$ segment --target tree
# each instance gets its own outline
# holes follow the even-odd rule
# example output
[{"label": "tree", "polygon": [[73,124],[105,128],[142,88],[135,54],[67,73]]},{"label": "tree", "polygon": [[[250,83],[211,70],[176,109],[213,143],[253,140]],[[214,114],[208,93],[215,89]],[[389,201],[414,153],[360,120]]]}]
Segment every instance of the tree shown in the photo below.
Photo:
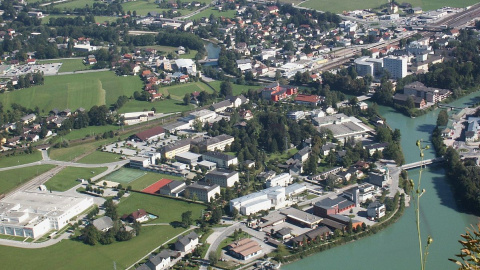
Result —
[{"label": "tree", "polygon": [[223,81],[220,86],[220,94],[224,96],[228,96],[233,94],[232,84],[228,81]]},{"label": "tree", "polygon": [[211,265],[215,265],[218,261],[219,259],[217,254],[216,251],[211,251],[213,252],[210,252],[208,257],[209,259],[209,261]]},{"label": "tree", "polygon": [[105,210],[105,216],[109,216],[113,220],[117,220],[118,218],[117,208],[112,199],[107,199],[109,200],[106,200],[103,206],[104,206]]},{"label": "tree", "polygon": [[184,105],[188,105],[190,100],[190,96],[187,92],[183,98]]},{"label": "tree", "polygon": [[192,224],[192,211],[189,211],[182,213],[181,218],[182,216],[182,221],[183,227],[187,228],[189,226]]},{"label": "tree", "polygon": [[83,242],[86,244],[92,245],[92,246],[97,244],[99,240],[100,236],[100,232],[91,224],[90,224],[82,230],[82,232]]},{"label": "tree", "polygon": [[446,126],[448,122],[448,114],[446,110],[441,110],[437,118],[437,123],[436,121],[437,126]]}]

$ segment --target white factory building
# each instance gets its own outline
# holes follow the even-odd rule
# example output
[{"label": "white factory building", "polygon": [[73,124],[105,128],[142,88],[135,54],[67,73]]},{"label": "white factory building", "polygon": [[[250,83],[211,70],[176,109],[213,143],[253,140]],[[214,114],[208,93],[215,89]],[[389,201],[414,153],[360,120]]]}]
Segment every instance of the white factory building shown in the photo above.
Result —
[{"label": "white factory building", "polygon": [[258,192],[249,194],[244,196],[230,201],[230,210],[232,211],[234,208],[238,210],[240,214],[244,215],[248,215],[256,213],[263,210],[268,210],[271,208],[279,209],[287,206],[287,197],[303,192],[307,188],[303,185],[299,184],[294,184],[287,187],[277,186],[271,187]]},{"label": "white factory building", "polygon": [[12,235],[23,237],[37,238],[52,230],[59,230],[68,224],[69,220],[78,215],[93,205],[93,198],[89,197],[65,195],[61,193],[39,192],[30,192],[24,191],[15,193],[15,194],[0,201],[0,234]]}]

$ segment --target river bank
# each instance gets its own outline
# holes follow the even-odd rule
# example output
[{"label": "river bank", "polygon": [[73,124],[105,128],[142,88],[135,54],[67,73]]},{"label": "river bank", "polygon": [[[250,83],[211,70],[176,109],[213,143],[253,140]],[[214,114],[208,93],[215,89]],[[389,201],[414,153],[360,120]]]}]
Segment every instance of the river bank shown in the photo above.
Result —
[{"label": "river bank", "polygon": [[[376,234],[351,243],[318,253],[282,267],[285,270],[308,269],[332,269],[353,270],[369,268],[374,269],[390,269],[395,270],[418,269],[419,254],[415,223],[414,208],[410,207],[405,209],[403,216],[395,223]],[[465,232],[465,228],[477,222],[479,218],[461,212],[445,177],[444,169],[440,166],[432,166],[423,171],[422,178],[422,186],[426,189],[426,193],[422,196],[421,213],[421,227],[425,241],[427,235],[431,235],[434,241],[429,251],[427,269],[457,269],[454,263],[448,261],[448,258],[453,258],[458,253],[461,246],[458,242],[460,235]],[[425,152],[425,159],[435,158],[435,153],[430,141],[431,134],[436,125],[436,121],[439,110],[434,110],[424,115],[413,118],[405,116],[389,107],[379,106],[379,111],[392,129],[399,128],[402,133],[401,143],[407,164],[421,159],[415,144],[416,140],[421,139],[432,147]],[[471,105],[480,99],[480,92],[476,92],[450,103],[454,106]],[[409,177],[417,182],[419,169],[409,170]]]}]

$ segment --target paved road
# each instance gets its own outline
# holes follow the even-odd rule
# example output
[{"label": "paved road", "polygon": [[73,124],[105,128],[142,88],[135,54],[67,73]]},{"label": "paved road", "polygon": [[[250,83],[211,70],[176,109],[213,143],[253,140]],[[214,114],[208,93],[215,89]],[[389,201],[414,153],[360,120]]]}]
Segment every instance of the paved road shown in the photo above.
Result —
[{"label": "paved road", "polygon": [[52,160],[48,159],[50,160],[43,160],[35,162],[19,165],[9,167],[1,168],[0,167],[0,171],[7,171],[9,170],[22,168],[40,165],[52,165],[68,167],[94,168],[102,167],[121,166],[125,165],[130,161],[128,160],[123,160],[115,162],[107,163],[92,164],[88,164],[72,162],[62,161]]},{"label": "paved road", "polygon": [[[210,252],[215,251],[219,248],[218,247],[223,240],[230,235],[233,234],[235,230],[239,228],[242,222],[238,222],[226,228],[219,234],[215,234],[214,239],[214,240],[209,247],[204,258],[206,260],[208,260],[208,256]],[[208,237],[207,241],[208,242],[210,241],[208,241],[214,234],[213,234]]]},{"label": "paved road", "polygon": [[95,69],[91,70],[84,70],[69,72],[63,72],[55,74],[47,75],[44,76],[49,76],[66,75],[79,74],[88,73],[101,72],[106,71],[110,71],[110,69]]}]

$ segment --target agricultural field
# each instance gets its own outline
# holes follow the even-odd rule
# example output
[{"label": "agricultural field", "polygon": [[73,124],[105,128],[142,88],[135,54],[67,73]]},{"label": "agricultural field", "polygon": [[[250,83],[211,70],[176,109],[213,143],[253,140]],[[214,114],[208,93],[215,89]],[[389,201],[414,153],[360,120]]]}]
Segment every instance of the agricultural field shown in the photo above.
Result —
[{"label": "agricultural field", "polygon": [[142,89],[142,82],[138,76],[134,76],[120,77],[109,71],[80,74],[56,76],[46,76],[44,85],[36,86],[6,93],[0,95],[0,101],[7,109],[13,103],[17,103],[28,108],[34,108],[38,106],[42,114],[46,114],[54,108],[63,109],[68,108],[72,111],[82,107],[88,110],[95,105],[109,105],[114,103],[120,95],[132,96],[134,91],[138,91]]},{"label": "agricultural field", "polygon": [[[262,87],[260,86],[241,85],[231,83],[233,84],[232,85],[232,89],[233,95],[240,95],[240,94],[248,92],[249,89],[256,90]],[[220,91],[220,86],[222,82],[220,81],[216,81],[208,83],[218,92]]]},{"label": "agricultural field", "polygon": [[[39,249],[28,249],[0,246],[0,252],[2,255],[2,268],[7,269],[62,269],[112,269],[115,262],[117,269],[125,269],[147,254],[152,250],[170,239],[174,236],[183,232],[184,228],[174,228],[171,226],[147,226],[142,228],[140,235],[129,241],[123,242],[115,242],[109,245],[100,245],[90,246],[75,240],[64,240],[52,246]],[[19,258],[21,258],[21,267],[19,264]]]},{"label": "agricultural field", "polygon": [[234,18],[236,14],[236,10],[232,10],[220,11],[218,9],[214,9],[214,7],[209,7],[201,12],[190,17],[188,18],[192,20],[199,19],[205,17],[209,18],[212,13],[217,18],[221,17]]},{"label": "agricultural field", "polygon": [[[351,0],[310,0],[303,2],[300,6],[324,11],[328,11],[336,13],[341,13],[344,11],[350,11],[359,9],[363,9],[376,8],[382,5],[387,3],[387,1],[381,0],[352,1]],[[446,0],[407,0],[403,2],[411,3],[413,7],[422,7],[423,11],[437,9],[445,6],[456,7],[464,7],[475,4],[479,1],[475,0],[452,1]]]},{"label": "agricultural field", "polygon": [[[187,106],[183,104],[183,101],[174,99],[172,95],[172,99],[167,99],[160,101],[151,102],[132,100],[128,101],[118,112],[121,113],[131,112],[135,112],[147,110],[152,110],[150,109],[155,108],[157,113],[162,113],[181,112],[191,110],[195,107],[191,104],[187,105]],[[195,89],[191,92],[196,91]]]},{"label": "agricultural field", "polygon": [[147,172],[145,175],[135,180],[129,184],[132,188],[134,190],[142,190],[147,187],[161,179],[180,180],[182,179],[182,178],[175,176],[150,172]]},{"label": "agricultural field", "polygon": [[0,172],[1,177],[0,178],[0,194],[6,193],[12,190],[22,184],[33,178],[54,168],[54,165],[39,165],[17,169],[9,170]]},{"label": "agricultural field", "polygon": [[91,168],[67,167],[62,170],[50,179],[45,183],[46,187],[50,190],[57,191],[65,191],[79,184],[78,179],[86,179],[86,180],[107,170],[107,167]]},{"label": "agricultural field", "polygon": [[78,163],[95,164],[104,163],[115,162],[120,160],[120,155],[119,155],[112,153],[97,151],[94,152],[84,157],[77,161]]},{"label": "agricultural field", "polygon": [[62,63],[62,65],[59,70],[59,72],[69,72],[92,69],[91,68],[91,66],[83,64],[83,59],[60,59],[58,60],[39,60],[38,63],[41,64],[58,63]]},{"label": "agricultural field", "polygon": [[26,154],[22,152],[19,154],[18,152],[15,156],[11,156],[5,157],[7,156],[0,157],[0,168],[2,168],[20,165],[34,162],[42,160],[42,156],[40,151],[35,151],[31,154]]},{"label": "agricultural field", "polygon": [[144,209],[148,212],[158,216],[158,219],[155,219],[154,223],[168,223],[176,221],[181,221],[181,213],[188,211],[192,211],[192,218],[195,219],[199,218],[206,207],[202,205],[194,203],[173,199],[158,196],[132,192],[131,195],[121,201],[118,205],[117,212],[118,210],[119,215],[130,213],[139,209]]}]

